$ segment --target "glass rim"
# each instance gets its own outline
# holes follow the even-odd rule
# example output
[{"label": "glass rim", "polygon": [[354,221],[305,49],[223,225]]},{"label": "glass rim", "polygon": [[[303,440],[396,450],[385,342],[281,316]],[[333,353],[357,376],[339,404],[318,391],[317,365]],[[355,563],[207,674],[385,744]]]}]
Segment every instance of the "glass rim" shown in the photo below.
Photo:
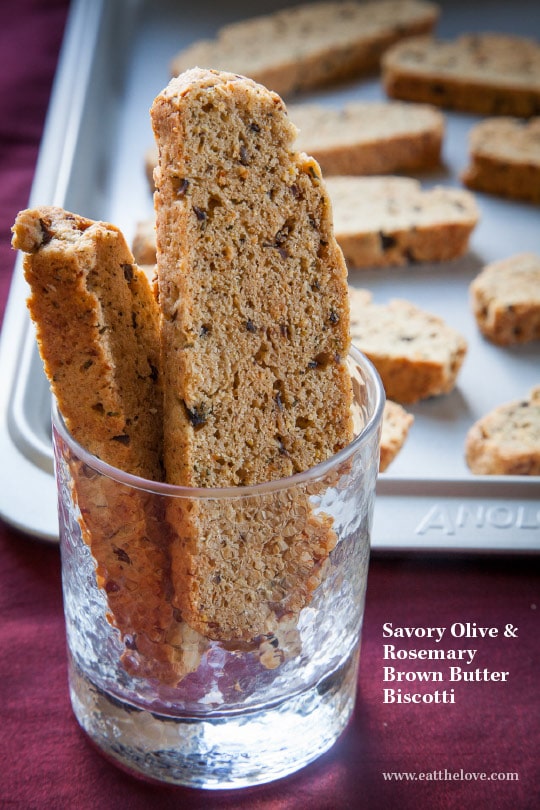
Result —
[{"label": "glass rim", "polygon": [[52,400],[52,421],[53,427],[64,441],[73,449],[79,459],[94,470],[121,484],[157,495],[172,497],[210,500],[214,499],[237,498],[264,494],[306,484],[325,475],[329,471],[343,463],[368,441],[381,422],[386,398],[382,381],[373,363],[352,344],[348,355],[371,379],[376,393],[376,397],[372,411],[366,423],[349,444],[328,458],[304,471],[289,476],[249,485],[232,485],[225,487],[193,487],[156,481],[129,473],[104,461],[87,450],[74,439],[67,428],[54,396]]}]

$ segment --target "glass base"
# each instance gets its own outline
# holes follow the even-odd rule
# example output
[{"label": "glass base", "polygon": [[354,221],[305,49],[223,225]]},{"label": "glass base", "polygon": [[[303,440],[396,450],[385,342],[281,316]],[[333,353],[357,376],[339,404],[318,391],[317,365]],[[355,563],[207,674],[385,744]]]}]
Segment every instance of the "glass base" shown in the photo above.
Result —
[{"label": "glass base", "polygon": [[317,758],[332,746],[346,726],[354,707],[359,654],[355,649],[342,665],[313,687],[280,702],[247,711],[196,716],[172,716],[134,706],[98,688],[72,662],[70,672],[70,688],[72,705],[79,724],[102,753],[119,767],[140,778],[177,785],[211,789],[229,789],[266,783],[293,773]]}]

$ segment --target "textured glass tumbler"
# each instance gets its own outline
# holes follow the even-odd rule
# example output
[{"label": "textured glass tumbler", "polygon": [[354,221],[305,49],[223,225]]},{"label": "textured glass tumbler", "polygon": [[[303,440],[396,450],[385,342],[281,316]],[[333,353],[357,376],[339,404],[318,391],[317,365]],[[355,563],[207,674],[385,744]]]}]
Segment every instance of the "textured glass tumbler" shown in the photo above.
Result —
[{"label": "textured glass tumbler", "polygon": [[[255,486],[220,489],[184,488],[147,481],[113,468],[86,452],[69,435],[57,411],[53,412],[53,434],[58,491],[63,583],[72,707],[81,727],[103,754],[124,770],[147,780],[212,789],[225,789],[265,783],[296,771],[329,749],[347,725],[355,703],[359,651],[370,550],[370,537],[384,399],[380,380],[370,363],[353,348],[348,359],[353,380],[355,439],[338,454],[304,473]],[[240,610],[238,636],[218,630],[204,634],[179,609],[186,587],[181,555],[187,535],[205,530],[199,587],[230,611],[241,596],[253,630],[246,631]],[[230,594],[220,574],[220,562],[237,573]]]}]

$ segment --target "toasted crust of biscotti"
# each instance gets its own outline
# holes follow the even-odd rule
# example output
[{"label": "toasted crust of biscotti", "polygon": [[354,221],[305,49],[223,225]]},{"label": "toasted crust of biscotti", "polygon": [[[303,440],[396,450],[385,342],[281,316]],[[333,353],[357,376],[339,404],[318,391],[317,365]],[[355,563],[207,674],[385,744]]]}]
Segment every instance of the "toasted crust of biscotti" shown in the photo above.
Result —
[{"label": "toasted crust of biscotti", "polygon": [[410,429],[414,422],[414,416],[406,411],[400,404],[387,399],[385,403],[383,415],[380,450],[380,459],[379,472],[385,472],[401,450],[408,436]]},{"label": "toasted crust of biscotti", "polygon": [[423,190],[419,182],[407,177],[348,177],[329,177],[326,183],[333,205],[335,234],[349,265],[356,267],[403,265],[412,262],[438,262],[451,260],[462,256],[468,248],[470,236],[479,219],[479,214],[473,195],[461,189],[439,187]]},{"label": "toasted crust of biscotti", "polygon": [[478,420],[468,431],[465,444],[465,455],[468,466],[474,474],[485,475],[540,475],[540,386],[533,389],[529,397],[501,405]]},{"label": "toasted crust of biscotti", "polygon": [[406,171],[417,171],[432,168],[440,163],[441,146],[444,132],[444,118],[440,111],[431,106],[410,104],[398,102],[355,102],[338,109],[315,104],[289,105],[289,116],[299,129],[296,147],[314,157],[320,165],[325,177],[332,175],[375,175]]},{"label": "toasted crust of biscotti", "polygon": [[215,39],[196,42],[179,53],[170,66],[174,76],[196,66],[243,74],[284,96],[375,70],[379,65],[381,54],[392,44],[408,36],[431,32],[438,16],[438,7],[431,3],[414,0],[380,0],[380,2],[333,2],[311,3],[230,24],[219,30]]},{"label": "toasted crust of biscotti", "polygon": [[413,38],[393,46],[385,53],[382,61],[383,83],[389,97],[404,100],[434,104],[438,106],[489,115],[529,117],[540,113],[540,45],[535,40],[506,34],[488,33],[463,34],[456,39],[445,41],[428,37]]},{"label": "toasted crust of biscotti", "polygon": [[453,389],[467,350],[466,340],[440,318],[419,308],[407,301],[396,299],[382,305],[374,304],[366,291],[351,288],[351,334],[353,343],[371,360],[379,372],[388,398],[404,404],[411,404],[426,398],[448,393]]},{"label": "toasted crust of biscotti", "polygon": [[533,118],[528,121],[507,117],[484,120],[471,129],[469,140],[470,164],[462,175],[463,182],[469,188],[509,198],[540,203],[540,117]]},{"label": "toasted crust of biscotti", "polygon": [[[192,486],[251,485],[306,470],[344,447],[351,440],[351,382],[345,363],[350,341],[346,267],[332,232],[331,210],[316,162],[292,150],[295,131],[278,96],[242,76],[195,69],[172,81],[153,103],[152,118],[161,159],[156,172],[156,194],[159,294],[163,313],[162,344],[165,401],[164,456],[168,482]],[[232,504],[229,524],[220,503],[179,504],[172,521],[179,535],[172,547],[176,605],[194,628],[213,638],[250,638],[268,631],[280,612],[298,613],[315,587],[336,536],[321,516],[312,516],[307,494],[301,491],[280,505],[256,497]],[[277,552],[275,537],[281,537],[287,547]],[[223,552],[223,532],[227,533],[227,556]]]},{"label": "toasted crust of biscotti", "polygon": [[19,212],[14,226],[13,246],[24,252],[24,272],[31,289],[28,307],[37,328],[37,337],[47,376],[51,380],[61,413],[72,436],[91,453],[128,472],[155,480],[161,480],[161,397],[158,378],[159,354],[158,309],[145,275],[137,267],[121,232],[109,223],[94,222],[53,206]]},{"label": "toasted crust of biscotti", "polygon": [[[156,480],[161,480],[162,411],[159,366],[158,309],[145,275],[136,265],[120,231],[109,223],[95,222],[57,208],[45,207],[19,212],[14,228],[13,246],[25,252],[24,271],[32,292],[27,303],[37,331],[38,343],[50,384],[70,433],[89,452],[121,470]],[[158,518],[159,504],[142,490],[132,489],[96,472],[84,463],[71,457],[67,462],[74,497],[80,509],[80,528],[95,560],[97,585],[105,590],[110,611],[109,619],[120,631],[127,647],[123,660],[127,671],[174,683],[196,667],[206,643],[177,616],[171,603],[170,560],[162,523]]]},{"label": "toasted crust of biscotti", "polygon": [[492,263],[486,266],[470,285],[470,295],[472,307],[479,328],[483,335],[494,343],[503,346],[528,342],[540,339],[540,256],[533,253],[522,253]]}]

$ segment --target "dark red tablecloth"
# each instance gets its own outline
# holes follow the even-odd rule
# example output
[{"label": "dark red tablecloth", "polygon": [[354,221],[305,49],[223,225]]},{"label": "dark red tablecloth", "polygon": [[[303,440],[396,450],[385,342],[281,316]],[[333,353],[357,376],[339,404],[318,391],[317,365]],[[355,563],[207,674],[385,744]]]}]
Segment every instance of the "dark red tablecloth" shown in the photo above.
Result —
[{"label": "dark red tablecloth", "polygon": [[[316,810],[482,808],[493,810],[526,810],[540,807],[539,596],[538,558],[403,555],[391,558],[373,557],[370,570],[357,710],[348,730],[329,753],[297,775],[258,789],[222,793],[153,787],[134,780],[113,767],[88,745],[71,714],[66,683],[66,663],[58,548],[31,540],[0,522],[0,807],[28,810],[54,808],[136,810],[147,808],[241,808],[252,810]],[[3,0],[0,34],[3,69],[0,73],[0,235],[0,305],[3,312],[14,260],[9,231],[17,211],[27,203],[67,8],[67,0]],[[479,627],[518,627],[517,638],[442,640],[441,648],[478,648],[478,668],[509,673],[507,682],[455,683],[456,704],[408,705],[383,703],[383,688],[391,686],[426,693],[438,684],[383,683],[383,647],[383,642],[414,648],[429,645],[418,639],[404,643],[383,637],[383,624],[390,622],[395,626],[422,627],[475,623]],[[517,774],[518,779],[479,780],[478,773]],[[409,662],[408,670],[441,668],[428,663]],[[401,779],[389,781],[383,773],[402,773]]]}]

